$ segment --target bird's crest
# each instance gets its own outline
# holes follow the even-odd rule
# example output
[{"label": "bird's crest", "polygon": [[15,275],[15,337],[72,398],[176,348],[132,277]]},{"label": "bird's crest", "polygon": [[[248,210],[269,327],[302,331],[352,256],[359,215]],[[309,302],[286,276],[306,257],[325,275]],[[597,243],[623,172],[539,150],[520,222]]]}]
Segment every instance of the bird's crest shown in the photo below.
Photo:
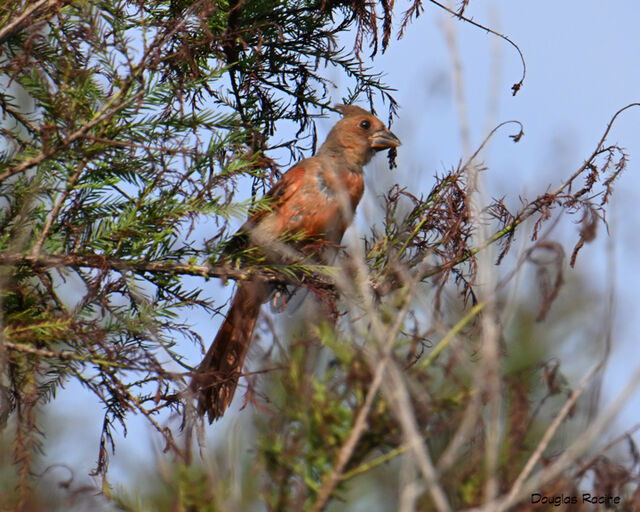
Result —
[{"label": "bird's crest", "polygon": [[370,112],[360,107],[354,105],[336,104],[336,109],[345,117],[359,115],[371,115]]}]

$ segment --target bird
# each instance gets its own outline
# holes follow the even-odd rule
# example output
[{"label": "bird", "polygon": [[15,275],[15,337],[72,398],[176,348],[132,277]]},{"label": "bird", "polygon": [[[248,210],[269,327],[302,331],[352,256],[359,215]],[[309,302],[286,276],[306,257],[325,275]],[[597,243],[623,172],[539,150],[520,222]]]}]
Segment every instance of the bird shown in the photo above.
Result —
[{"label": "bird", "polygon": [[[297,163],[285,173],[265,195],[267,207],[253,213],[232,238],[235,244],[257,249],[272,259],[283,258],[288,249],[300,249],[307,241],[311,247],[338,246],[345,231],[352,221],[364,191],[363,171],[376,152],[399,147],[402,143],[375,115],[356,105],[337,105],[336,109],[343,116],[333,127],[316,154]],[[261,277],[252,277],[239,282],[224,321],[204,358],[193,374],[190,386],[197,399],[197,410],[201,416],[207,415],[210,424],[222,417],[232,401],[250,344],[262,304],[268,301],[274,288]]]}]

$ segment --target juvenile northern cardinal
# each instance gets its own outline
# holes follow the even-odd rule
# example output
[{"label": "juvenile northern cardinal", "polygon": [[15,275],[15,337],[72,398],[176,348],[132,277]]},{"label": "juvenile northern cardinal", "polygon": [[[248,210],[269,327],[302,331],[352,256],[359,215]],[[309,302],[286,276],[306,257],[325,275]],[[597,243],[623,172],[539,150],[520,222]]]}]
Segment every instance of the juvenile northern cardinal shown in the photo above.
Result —
[{"label": "juvenile northern cardinal", "polygon": [[[270,200],[268,208],[252,214],[235,236],[252,246],[272,255],[278,252],[283,235],[292,235],[298,248],[306,241],[321,241],[334,246],[339,244],[346,229],[351,222],[364,190],[363,169],[377,151],[400,146],[400,141],[379,119],[365,110],[356,106],[338,105],[338,109],[344,116],[332,129],[316,155],[300,162],[286,172],[267,194]],[[192,379],[191,388],[197,395],[199,414],[207,414],[210,423],[222,416],[232,400],[262,304],[268,299],[272,289],[260,277],[239,283],[225,320],[214,341]]]}]

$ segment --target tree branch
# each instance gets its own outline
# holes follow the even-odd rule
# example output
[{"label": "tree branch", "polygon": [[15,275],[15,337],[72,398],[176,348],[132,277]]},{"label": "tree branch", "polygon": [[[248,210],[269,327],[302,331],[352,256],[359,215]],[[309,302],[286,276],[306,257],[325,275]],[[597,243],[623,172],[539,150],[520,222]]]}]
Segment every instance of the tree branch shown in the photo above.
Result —
[{"label": "tree branch", "polygon": [[215,278],[238,280],[246,280],[258,275],[267,282],[275,284],[293,284],[299,286],[310,283],[319,288],[333,288],[333,282],[326,276],[311,276],[301,273],[300,277],[293,277],[289,271],[286,276],[280,273],[275,269],[270,269],[268,265],[241,270],[227,265],[182,263],[171,261],[155,261],[131,260],[99,254],[76,254],[78,253],[27,255],[12,253],[0,253],[0,265],[24,265],[36,269],[59,268],[63,267],[76,268],[92,268],[125,272],[200,276],[206,279]]},{"label": "tree branch", "polygon": [[53,16],[59,10],[55,8],[56,4],[61,4],[60,8],[72,0],[39,0],[14,19],[13,21],[0,30],[0,45],[4,44],[8,39],[27,26],[32,24],[31,19],[42,14],[43,11],[49,9]]}]

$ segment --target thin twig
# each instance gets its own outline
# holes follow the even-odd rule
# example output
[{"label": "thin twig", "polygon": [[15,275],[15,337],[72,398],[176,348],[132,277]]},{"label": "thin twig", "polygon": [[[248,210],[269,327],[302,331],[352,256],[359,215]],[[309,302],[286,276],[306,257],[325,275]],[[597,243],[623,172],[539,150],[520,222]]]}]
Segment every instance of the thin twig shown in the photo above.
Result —
[{"label": "thin twig", "polygon": [[[361,246],[356,244],[351,259],[358,271],[354,281],[360,284],[359,289],[360,300],[355,300],[353,304],[364,304],[378,350],[370,354],[369,360],[373,368],[373,379],[366,395],[364,404],[358,412],[354,425],[347,440],[340,449],[337,462],[323,483],[311,511],[320,512],[325,508],[335,488],[342,478],[344,469],[349,461],[358,442],[368,426],[367,419],[377,392],[384,383],[383,378],[390,364],[393,347],[410,307],[411,300],[417,288],[418,281],[407,276],[407,283],[403,291],[402,302],[403,306],[391,326],[385,329],[374,307],[375,302],[368,279],[368,268],[365,262],[365,256]],[[451,510],[447,502],[446,495],[438,483],[436,473],[421,439],[417,434],[417,428],[406,423],[406,414],[401,414],[400,418],[403,430],[420,464],[421,469],[438,509],[444,512]],[[347,284],[353,284],[348,280],[337,280],[337,285],[342,287],[346,298],[357,294],[345,288]],[[346,197],[342,207],[348,208]]]},{"label": "thin twig", "polygon": [[586,431],[551,464],[546,466],[520,487],[515,494],[512,489],[506,497],[487,503],[483,508],[471,509],[475,511],[502,512],[507,510],[536,489],[555,479],[572,464],[583,453],[589,448],[597,437],[601,435],[604,430],[619,413],[624,405],[635,391],[640,383],[640,366],[638,366],[624,388],[618,396],[596,420],[590,424]]},{"label": "thin twig", "polygon": [[372,381],[367,392],[364,403],[358,412],[349,436],[341,448],[335,465],[332,471],[324,480],[315,502],[310,510],[313,512],[321,512],[326,506],[331,495],[337,484],[341,481],[344,469],[349,461],[360,438],[368,427],[367,418],[371,409],[373,402],[382,382],[389,359],[389,353],[388,353],[380,359],[375,369]]},{"label": "thin twig", "polygon": [[123,272],[199,276],[206,279],[213,278],[240,280],[247,280],[259,273],[265,281],[271,283],[294,284],[303,286],[311,284],[323,288],[330,288],[334,286],[326,266],[322,265],[305,264],[306,270],[312,270],[322,277],[309,276],[309,272],[302,272],[300,278],[296,279],[288,272],[286,276],[278,272],[278,267],[268,265],[242,270],[226,265],[182,263],[170,260],[151,261],[126,259],[94,253],[82,254],[75,253],[61,254],[41,254],[37,256],[26,255],[15,253],[0,253],[0,265],[9,265],[16,266],[25,265],[35,269],[58,268],[86,268],[105,269]]},{"label": "thin twig", "polygon": [[[443,271],[454,267],[457,265],[466,261],[497,241],[514,232],[519,225],[539,211],[539,207],[535,201],[527,204],[514,220],[505,226],[458,258],[434,267],[424,269],[419,272],[423,279],[436,275]],[[640,102],[629,104],[617,111],[609,122],[603,134],[591,156],[567,179],[552,192],[545,195],[551,200],[559,195],[575,181],[588,167],[595,158],[602,152],[605,141],[618,116],[627,110],[634,107],[640,107]],[[500,124],[496,129],[503,125],[515,121],[510,121]],[[475,153],[471,158],[466,165],[475,157]]]},{"label": "thin twig", "polygon": [[515,48],[521,60],[523,69],[520,81],[512,86],[513,95],[515,96],[522,86],[526,76],[526,63],[523,54],[518,46],[506,36],[479,23],[462,15],[462,14],[451,9],[436,0],[429,0],[430,2],[451,14],[457,18],[502,39]]},{"label": "thin twig", "polygon": [[48,234],[64,203],[71,193],[80,175],[84,169],[87,163],[87,157],[84,157],[78,164],[68,181],[65,191],[60,196],[50,212],[41,233],[32,250],[30,255],[35,258],[39,256],[41,248]]},{"label": "thin twig", "polygon": [[610,250],[610,261],[608,267],[610,275],[608,280],[610,284],[604,326],[604,350],[598,362],[592,367],[569,397],[546,431],[512,486],[506,500],[512,499],[520,492],[525,480],[539,461],[562,422],[569,415],[577,400],[585,390],[595,376],[603,369],[607,362],[611,351],[613,326],[613,320],[615,305],[615,261]]},{"label": "thin twig", "polygon": [[2,343],[6,348],[18,352],[25,353],[41,357],[63,360],[72,360],[87,363],[94,364],[98,366],[116,368],[137,371],[148,371],[148,367],[140,367],[128,364],[118,363],[120,362],[93,357],[95,356],[82,355],[69,350],[55,351],[37,348],[26,344],[13,342],[6,340]]},{"label": "thin twig", "polygon": [[433,362],[460,332],[485,308],[486,304],[485,302],[479,302],[470,310],[450,329],[436,346],[430,353],[428,357],[419,365],[420,369],[424,369],[431,365]]},{"label": "thin twig", "polygon": [[[14,19],[13,21],[0,30],[0,45],[4,44],[6,41],[28,25],[32,25],[30,18],[33,16],[39,16],[41,12],[49,8],[53,8],[57,4],[63,4],[71,3],[71,0],[39,0]],[[58,12],[58,9],[51,9],[52,16],[53,15]]]},{"label": "thin twig", "polygon": [[116,102],[129,89],[121,89],[118,93],[108,100],[105,104],[94,116],[91,120],[59,143],[43,151],[36,156],[8,169],[0,175],[0,183],[9,177],[18,174],[38,165],[52,156],[62,149],[69,147],[72,143],[81,138],[91,129],[103,121],[112,117],[120,110],[144,97],[145,91],[143,87],[141,90],[129,98],[119,103]]}]

